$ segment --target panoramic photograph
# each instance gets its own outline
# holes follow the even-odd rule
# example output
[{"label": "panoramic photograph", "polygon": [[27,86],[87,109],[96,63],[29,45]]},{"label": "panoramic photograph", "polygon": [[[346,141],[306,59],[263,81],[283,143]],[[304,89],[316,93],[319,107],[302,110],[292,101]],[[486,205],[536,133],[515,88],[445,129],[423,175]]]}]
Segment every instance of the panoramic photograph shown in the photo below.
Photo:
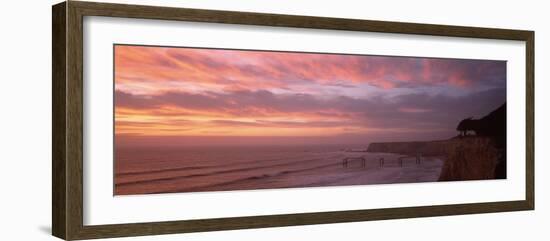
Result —
[{"label": "panoramic photograph", "polygon": [[114,52],[114,195],[126,195],[293,188],[304,188],[360,185],[506,179],[506,61],[494,60],[365,55],[351,54],[202,48],[188,47],[129,45],[115,44]]}]

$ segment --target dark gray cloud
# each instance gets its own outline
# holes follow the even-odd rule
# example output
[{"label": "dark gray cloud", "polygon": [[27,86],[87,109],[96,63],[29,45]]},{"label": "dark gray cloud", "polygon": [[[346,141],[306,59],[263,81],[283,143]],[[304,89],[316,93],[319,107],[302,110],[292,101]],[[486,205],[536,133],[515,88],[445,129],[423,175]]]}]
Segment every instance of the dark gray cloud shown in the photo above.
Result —
[{"label": "dark gray cloud", "polygon": [[[427,93],[404,94],[391,98],[375,97],[367,99],[362,99],[343,96],[335,98],[324,99],[320,97],[306,94],[281,94],[277,95],[269,91],[239,91],[223,93],[214,93],[196,94],[177,92],[171,92],[156,96],[149,96],[131,95],[117,90],[115,99],[116,106],[151,110],[165,106],[176,106],[186,109],[205,110],[229,113],[236,116],[257,115],[251,111],[255,109],[261,109],[286,113],[309,113],[320,114],[327,117],[346,117],[350,121],[338,123],[322,122],[304,124],[318,127],[340,125],[362,125],[374,128],[392,128],[453,129],[458,121],[469,116],[481,117],[504,103],[506,99],[506,88],[494,88],[485,91],[473,92],[467,95],[459,96],[434,95]],[[232,126],[293,125],[297,127],[302,124],[293,122],[237,122],[229,120],[218,120],[217,122]]]}]

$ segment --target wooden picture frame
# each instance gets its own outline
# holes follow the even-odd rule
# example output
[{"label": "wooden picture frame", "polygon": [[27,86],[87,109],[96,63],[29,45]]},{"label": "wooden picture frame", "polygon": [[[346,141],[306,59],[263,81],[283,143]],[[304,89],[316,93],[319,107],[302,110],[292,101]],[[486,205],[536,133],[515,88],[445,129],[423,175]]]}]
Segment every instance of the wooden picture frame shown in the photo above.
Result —
[{"label": "wooden picture frame", "polygon": [[[53,6],[52,23],[52,82],[53,109],[52,118],[52,232],[54,236],[68,240],[179,233],[303,225],[423,217],[528,210],[534,210],[534,31],[482,28],[394,22],[300,16],[175,8],[72,1],[66,1]],[[88,226],[83,224],[83,54],[83,16],[99,16],[218,23],[322,29],[457,37],[525,41],[526,79],[526,154],[525,158],[526,172],[525,200],[506,201],[485,203],[442,205],[308,213],[176,221]]]}]

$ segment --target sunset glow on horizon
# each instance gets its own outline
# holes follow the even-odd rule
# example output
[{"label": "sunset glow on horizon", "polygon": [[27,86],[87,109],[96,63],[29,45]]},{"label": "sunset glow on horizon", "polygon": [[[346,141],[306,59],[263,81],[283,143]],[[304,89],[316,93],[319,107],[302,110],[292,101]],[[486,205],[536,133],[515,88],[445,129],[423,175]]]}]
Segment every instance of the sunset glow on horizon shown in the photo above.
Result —
[{"label": "sunset glow on horizon", "polygon": [[169,142],[175,137],[223,137],[226,142],[231,142],[231,137],[324,137],[343,142],[347,136],[352,135],[358,139],[387,135],[421,139],[450,137],[455,133],[454,129],[459,120],[470,116],[481,117],[506,101],[506,62],[502,61],[379,56],[212,49],[115,45],[115,135],[126,139],[154,137],[156,141]]}]

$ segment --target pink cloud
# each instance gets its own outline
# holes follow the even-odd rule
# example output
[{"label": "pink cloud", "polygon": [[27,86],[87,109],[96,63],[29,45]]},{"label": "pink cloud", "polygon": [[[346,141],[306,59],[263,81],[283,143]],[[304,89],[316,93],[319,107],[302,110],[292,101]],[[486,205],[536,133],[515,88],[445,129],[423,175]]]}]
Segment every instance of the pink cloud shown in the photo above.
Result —
[{"label": "pink cloud", "polygon": [[299,131],[309,135],[313,133],[338,134],[384,130],[396,131],[405,129],[419,131],[445,130],[452,134],[457,120],[478,113],[485,113],[504,102],[506,94],[506,63],[501,61],[375,56],[281,52],[132,46],[116,45],[115,50],[115,117],[117,133],[129,134],[144,133],[160,135],[212,135],[216,133],[251,135],[261,135],[268,130],[277,135],[294,134]]},{"label": "pink cloud", "polygon": [[478,85],[488,85],[505,80],[505,62],[497,61],[397,57],[281,52],[229,50],[186,48],[173,48],[130,46],[118,45],[115,50],[116,68],[116,80],[119,87],[129,90],[134,86],[153,86],[152,89],[160,89],[169,82],[180,82],[191,83],[205,88],[227,90],[254,90],[276,88],[293,88],[296,84],[315,83],[324,85],[337,84],[346,84],[355,85],[363,83],[385,89],[407,86],[420,86],[439,85],[459,87],[463,88]]}]

